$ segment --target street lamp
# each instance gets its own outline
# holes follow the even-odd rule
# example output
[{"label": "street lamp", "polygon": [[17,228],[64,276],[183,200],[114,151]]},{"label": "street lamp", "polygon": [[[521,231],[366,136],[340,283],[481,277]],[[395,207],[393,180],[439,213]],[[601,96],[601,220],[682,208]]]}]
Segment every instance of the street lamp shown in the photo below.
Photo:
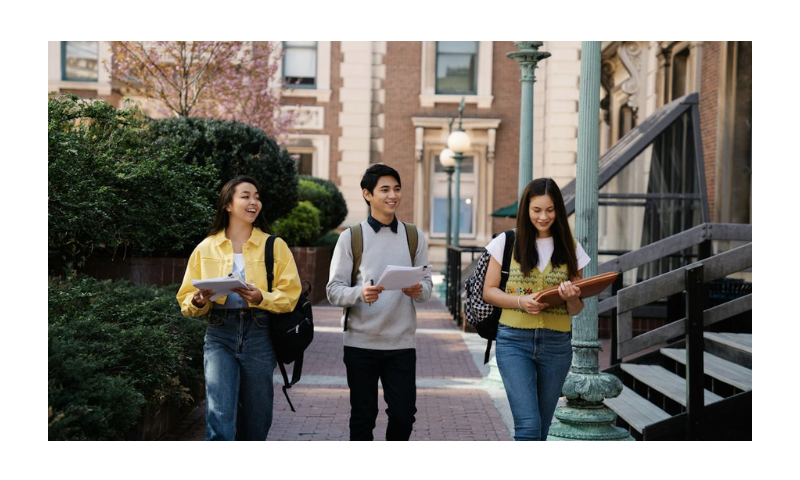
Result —
[{"label": "street lamp", "polygon": [[463,98],[459,107],[459,121],[458,128],[449,135],[447,143],[449,149],[453,151],[453,155],[455,162],[455,195],[453,200],[455,207],[455,212],[453,222],[453,246],[459,246],[460,228],[459,224],[460,216],[460,182],[461,166],[463,158],[463,152],[469,149],[471,144],[469,136],[464,131],[462,127],[463,110],[465,105],[465,98]]},{"label": "street lamp", "polygon": [[440,154],[439,159],[440,163],[447,174],[447,210],[446,233],[446,248],[449,248],[451,241],[451,222],[452,200],[452,176],[456,162],[454,157],[454,153],[450,148],[445,148]]}]

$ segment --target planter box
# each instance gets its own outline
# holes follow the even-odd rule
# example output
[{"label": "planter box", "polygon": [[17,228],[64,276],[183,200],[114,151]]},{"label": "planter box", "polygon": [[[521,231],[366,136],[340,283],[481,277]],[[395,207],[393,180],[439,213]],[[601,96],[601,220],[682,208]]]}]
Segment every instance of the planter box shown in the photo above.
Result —
[{"label": "planter box", "polygon": [[[180,283],[183,279],[188,262],[188,258],[139,258],[117,259],[91,257],[81,272],[98,279],[126,279],[135,285],[157,285],[161,286]],[[332,247],[290,247],[295,260],[301,281],[310,283],[312,288],[310,301],[315,304],[326,299],[325,289],[328,279],[330,264],[332,256]]]},{"label": "planter box", "polygon": [[309,300],[312,304],[316,304],[326,300],[326,287],[329,277],[329,272],[333,249],[332,247],[291,247],[290,249],[295,259],[301,281],[310,283],[312,288]]}]

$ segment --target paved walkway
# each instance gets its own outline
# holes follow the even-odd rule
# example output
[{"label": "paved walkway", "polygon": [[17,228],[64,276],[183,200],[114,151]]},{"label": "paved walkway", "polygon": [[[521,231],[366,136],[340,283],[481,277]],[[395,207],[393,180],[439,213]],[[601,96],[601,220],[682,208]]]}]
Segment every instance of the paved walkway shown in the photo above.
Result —
[{"label": "paved walkway", "polygon": [[[512,440],[513,426],[502,382],[485,378],[490,370],[481,363],[486,343],[475,334],[461,332],[455,325],[441,301],[433,299],[418,306],[417,357],[417,415],[411,440]],[[342,335],[339,321],[341,308],[317,305],[314,309],[315,338],[305,355],[302,380],[288,392],[297,411],[292,413],[279,387],[281,376],[277,369],[273,423],[268,440],[348,440],[349,397],[343,360]],[[205,402],[175,426],[165,440],[203,440],[205,435]],[[384,440],[387,421],[382,389],[379,393],[381,406],[374,435],[376,440]]]}]

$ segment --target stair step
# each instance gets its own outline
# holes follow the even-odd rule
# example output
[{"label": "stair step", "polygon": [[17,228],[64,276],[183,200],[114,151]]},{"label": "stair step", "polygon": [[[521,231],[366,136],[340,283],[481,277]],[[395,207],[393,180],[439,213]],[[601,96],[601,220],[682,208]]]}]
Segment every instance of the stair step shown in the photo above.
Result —
[{"label": "stair step", "polygon": [[[752,391],[752,370],[746,368],[729,361],[722,359],[707,352],[704,352],[703,365],[705,374],[715,379],[745,391]],[[670,358],[684,365],[686,364],[686,349],[661,348],[661,353]]]},{"label": "stair step", "polygon": [[670,415],[646,399],[637,394],[631,389],[627,387],[623,387],[621,394],[617,397],[604,400],[604,404],[610,408],[634,429],[641,433],[646,426],[653,424],[665,419],[670,418]]},{"label": "stair step", "polygon": [[[629,374],[639,381],[645,384],[685,407],[686,407],[686,380],[658,365],[650,365],[628,364],[623,363],[621,366],[622,370]],[[704,404],[708,405],[724,399],[722,397],[704,389]]]},{"label": "stair step", "polygon": [[747,353],[752,354],[752,334],[736,333],[726,333],[704,332],[704,338],[742,351]]}]

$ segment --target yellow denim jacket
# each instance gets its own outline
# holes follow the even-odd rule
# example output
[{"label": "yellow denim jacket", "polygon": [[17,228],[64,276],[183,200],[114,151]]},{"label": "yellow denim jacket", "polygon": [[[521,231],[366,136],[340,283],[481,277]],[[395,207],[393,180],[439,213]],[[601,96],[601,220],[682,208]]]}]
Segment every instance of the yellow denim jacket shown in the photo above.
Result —
[{"label": "yellow denim jacket", "polygon": [[[249,306],[277,313],[288,313],[294,309],[301,293],[301,285],[295,261],[287,244],[280,238],[276,239],[274,246],[274,276],[272,293],[268,292],[267,276],[265,266],[265,244],[269,235],[254,227],[251,236],[243,246],[242,252],[245,264],[245,277],[248,283],[256,285],[261,291],[264,300],[259,304],[249,304]],[[192,302],[192,297],[197,288],[192,285],[191,279],[208,279],[226,276],[233,271],[233,246],[223,230],[206,238],[195,248],[190,257],[182,284],[176,296],[184,316],[195,317],[204,315],[210,311],[212,304],[208,301],[203,308],[197,308]],[[228,297],[222,296],[213,302],[223,305]]]}]

